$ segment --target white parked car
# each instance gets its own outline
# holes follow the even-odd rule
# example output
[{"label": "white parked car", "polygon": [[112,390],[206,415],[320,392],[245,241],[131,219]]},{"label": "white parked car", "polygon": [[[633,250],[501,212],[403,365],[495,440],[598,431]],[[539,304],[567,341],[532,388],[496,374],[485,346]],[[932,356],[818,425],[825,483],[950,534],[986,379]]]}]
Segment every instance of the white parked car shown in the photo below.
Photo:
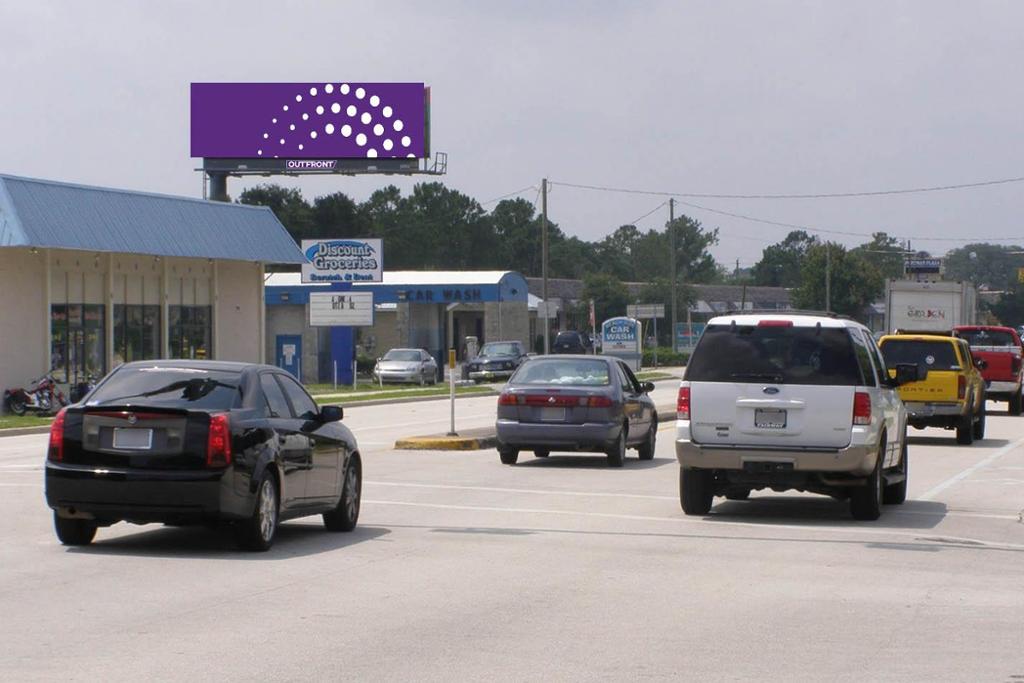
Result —
[{"label": "white parked car", "polygon": [[917,365],[899,365],[892,379],[869,329],[854,321],[825,315],[791,314],[741,314],[712,318],[691,357],[678,393],[676,451],[680,467],[680,501],[685,514],[704,515],[710,510],[715,495],[741,501],[756,489],[809,491],[848,499],[855,519],[872,520],[879,518],[882,504],[897,504],[905,501],[908,471],[907,414],[895,388],[920,377]]}]

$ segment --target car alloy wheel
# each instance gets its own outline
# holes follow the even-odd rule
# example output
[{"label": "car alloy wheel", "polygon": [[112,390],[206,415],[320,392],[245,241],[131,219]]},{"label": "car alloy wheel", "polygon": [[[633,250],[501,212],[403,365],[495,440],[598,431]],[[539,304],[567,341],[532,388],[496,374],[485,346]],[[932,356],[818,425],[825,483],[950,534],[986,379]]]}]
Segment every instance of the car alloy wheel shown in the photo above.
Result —
[{"label": "car alloy wheel", "polygon": [[345,509],[347,517],[354,521],[358,516],[360,506],[361,486],[361,481],[358,468],[353,463],[349,466],[345,481]]},{"label": "car alloy wheel", "polygon": [[259,530],[260,538],[264,544],[268,545],[272,542],[277,523],[277,511],[276,490],[273,481],[269,478],[265,478],[261,484],[258,504]]}]

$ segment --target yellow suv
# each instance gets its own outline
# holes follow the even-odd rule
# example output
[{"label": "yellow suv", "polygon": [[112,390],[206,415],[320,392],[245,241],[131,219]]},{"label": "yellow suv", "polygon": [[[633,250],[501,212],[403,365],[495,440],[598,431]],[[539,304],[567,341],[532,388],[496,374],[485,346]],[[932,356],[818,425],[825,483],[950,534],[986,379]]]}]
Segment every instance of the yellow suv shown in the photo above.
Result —
[{"label": "yellow suv", "polygon": [[975,360],[966,341],[948,336],[905,334],[885,335],[878,341],[891,376],[898,364],[912,363],[927,371],[925,379],[900,386],[899,393],[906,406],[910,425],[916,429],[932,426],[956,430],[957,443],[968,445],[985,436],[985,383],[980,371],[986,364],[981,360]]}]

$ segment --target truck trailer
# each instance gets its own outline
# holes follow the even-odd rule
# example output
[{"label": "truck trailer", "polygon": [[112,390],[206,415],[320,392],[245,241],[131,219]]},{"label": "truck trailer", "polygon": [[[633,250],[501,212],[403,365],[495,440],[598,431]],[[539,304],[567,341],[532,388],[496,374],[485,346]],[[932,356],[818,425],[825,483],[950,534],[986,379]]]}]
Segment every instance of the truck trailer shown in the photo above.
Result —
[{"label": "truck trailer", "polygon": [[885,327],[887,333],[922,333],[950,335],[954,327],[977,324],[977,291],[972,283],[960,281],[889,280],[887,284],[885,318]]}]

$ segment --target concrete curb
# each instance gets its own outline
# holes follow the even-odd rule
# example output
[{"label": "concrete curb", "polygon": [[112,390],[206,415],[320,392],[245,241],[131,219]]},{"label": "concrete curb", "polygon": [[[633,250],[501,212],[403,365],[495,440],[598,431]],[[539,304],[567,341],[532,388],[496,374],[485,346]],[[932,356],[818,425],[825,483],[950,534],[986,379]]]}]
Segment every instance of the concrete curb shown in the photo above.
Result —
[{"label": "concrete curb", "polygon": [[46,434],[50,433],[50,425],[39,425],[41,426],[12,428],[0,429],[0,438],[11,436]]}]

